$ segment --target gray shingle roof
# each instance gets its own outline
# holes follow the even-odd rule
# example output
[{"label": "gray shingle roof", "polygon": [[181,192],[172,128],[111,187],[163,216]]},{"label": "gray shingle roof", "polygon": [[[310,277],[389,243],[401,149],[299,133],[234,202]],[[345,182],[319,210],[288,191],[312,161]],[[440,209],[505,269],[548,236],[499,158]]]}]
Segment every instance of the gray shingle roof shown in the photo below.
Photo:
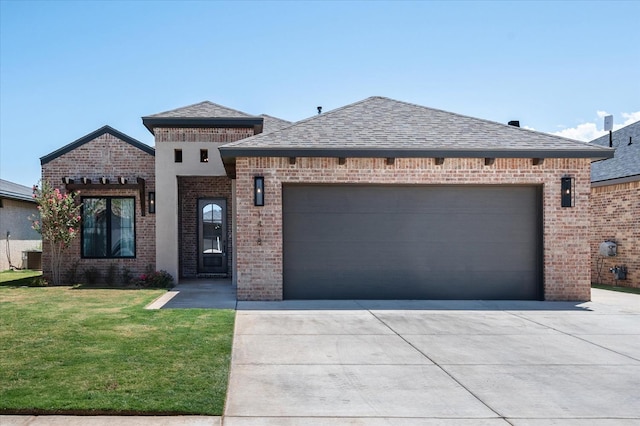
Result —
[{"label": "gray shingle roof", "polygon": [[147,116],[147,117],[164,118],[192,118],[233,117],[237,118],[246,117],[252,117],[249,114],[223,106],[214,103],[209,101],[204,101],[202,102],[175,109]]},{"label": "gray shingle roof", "polygon": [[290,122],[264,114],[259,116],[252,115],[216,104],[209,101],[204,101],[199,103],[160,113],[142,117],[143,123],[152,134],[154,133],[153,129],[167,127],[171,128],[190,127],[253,127],[256,132],[267,132],[285,127],[291,124]]},{"label": "gray shingle roof", "polygon": [[0,197],[10,199],[25,201],[36,203],[35,199],[33,197],[33,189],[29,187],[12,182],[6,180],[0,179]]},{"label": "gray shingle roof", "polygon": [[289,121],[285,120],[265,114],[261,114],[260,117],[262,117],[264,121],[263,128],[263,133],[267,133],[275,131],[280,130],[293,124]]},{"label": "gray shingle roof", "polygon": [[[599,182],[614,179],[625,178],[637,175],[640,180],[640,120],[612,133],[612,144],[615,151],[614,157],[609,159],[593,162],[591,168],[591,182]],[[609,135],[607,134],[590,142],[590,143],[608,147],[609,145]],[[629,145],[630,137],[632,143]]]},{"label": "gray shingle roof", "polygon": [[610,149],[552,135],[435,109],[382,97],[372,97],[301,121],[277,131],[261,134],[222,146],[220,150],[223,158],[231,162],[238,156],[309,156],[352,157],[379,156],[396,157],[519,157],[608,158],[613,154]]}]

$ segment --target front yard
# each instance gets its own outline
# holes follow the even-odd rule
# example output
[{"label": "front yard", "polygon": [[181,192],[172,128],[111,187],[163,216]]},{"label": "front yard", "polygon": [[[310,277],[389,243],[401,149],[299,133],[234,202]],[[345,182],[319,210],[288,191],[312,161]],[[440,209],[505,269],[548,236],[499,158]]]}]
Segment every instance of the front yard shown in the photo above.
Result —
[{"label": "front yard", "polygon": [[145,310],[144,306],[162,294],[163,290],[116,290],[76,289],[69,287],[50,287],[32,288],[5,285],[0,286],[0,414],[18,413],[125,414],[188,414],[221,415],[227,387],[235,311],[226,310]]}]

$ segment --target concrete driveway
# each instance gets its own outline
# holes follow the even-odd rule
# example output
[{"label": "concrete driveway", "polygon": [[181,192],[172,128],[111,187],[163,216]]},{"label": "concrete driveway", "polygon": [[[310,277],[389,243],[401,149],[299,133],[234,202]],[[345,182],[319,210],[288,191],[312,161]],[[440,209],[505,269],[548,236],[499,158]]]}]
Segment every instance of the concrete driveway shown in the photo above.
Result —
[{"label": "concrete driveway", "polygon": [[524,425],[575,424],[622,425],[640,424],[640,296],[593,289],[593,301],[581,304],[560,302],[410,302],[341,301],[337,302],[239,302],[230,381],[223,425],[413,425],[437,424],[466,425]]}]

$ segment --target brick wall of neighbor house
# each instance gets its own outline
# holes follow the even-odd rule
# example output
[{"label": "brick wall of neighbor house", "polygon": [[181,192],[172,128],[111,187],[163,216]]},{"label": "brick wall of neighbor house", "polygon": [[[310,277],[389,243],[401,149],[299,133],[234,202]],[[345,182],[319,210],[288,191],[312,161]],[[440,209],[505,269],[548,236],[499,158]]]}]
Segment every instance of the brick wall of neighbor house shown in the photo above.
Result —
[{"label": "brick wall of neighbor house", "polygon": [[[640,181],[631,182],[591,188],[591,265],[592,281],[596,283],[640,288]],[[608,239],[617,243],[617,255],[613,257],[603,257],[599,255],[599,245]],[[626,265],[628,270],[627,279],[616,281],[613,273],[609,269],[620,265]]]},{"label": "brick wall of neighbor house", "polygon": [[232,267],[232,255],[233,251],[231,233],[232,216],[231,189],[231,179],[225,176],[200,176],[196,177],[178,177],[179,207],[179,221],[181,225],[179,231],[180,257],[180,271],[181,277],[197,277],[198,245],[198,198],[224,198],[227,202],[226,232],[227,236],[227,259],[229,275],[231,275]]},{"label": "brick wall of neighbor house", "polygon": [[[137,177],[145,179],[146,194],[155,191],[155,168],[153,156],[109,134],[104,134],[99,137],[49,162],[42,166],[42,177],[61,190],[65,190],[62,180],[64,176],[76,179],[76,184],[82,176],[90,178],[94,184],[103,176],[109,178],[111,183],[117,182],[117,176],[123,176],[131,183],[135,183]],[[62,277],[78,261],[77,270],[79,278],[88,268],[97,267],[104,279],[110,266],[115,265],[120,273],[124,267],[136,275],[144,273],[149,264],[155,269],[155,214],[141,215],[140,193],[136,190],[102,190],[98,187],[94,189],[81,190],[78,198],[85,196],[126,196],[135,197],[135,209],[136,257],[124,259],[81,259],[80,238],[76,239],[68,250],[62,269]],[[46,243],[43,243],[43,272],[45,276],[51,273],[50,262]]]},{"label": "brick wall of neighbor house", "polygon": [[[347,158],[345,165],[338,165],[338,158],[298,158],[294,165],[289,165],[289,158],[238,158],[236,164],[237,240],[238,300],[282,300],[282,183],[356,183],[397,184],[531,184],[543,185],[544,245],[544,296],[546,300],[590,300],[589,210],[590,176],[589,159],[545,159],[542,165],[532,165],[532,159],[496,159],[493,165],[485,167],[483,158],[446,159],[443,165],[436,165],[433,158],[411,159],[396,158],[394,165],[386,165],[384,158],[366,159]],[[562,208],[560,201],[560,178],[567,174],[575,177],[575,208]],[[253,178],[257,174],[265,177],[265,207],[253,207]],[[256,242],[260,232],[262,243]]]}]

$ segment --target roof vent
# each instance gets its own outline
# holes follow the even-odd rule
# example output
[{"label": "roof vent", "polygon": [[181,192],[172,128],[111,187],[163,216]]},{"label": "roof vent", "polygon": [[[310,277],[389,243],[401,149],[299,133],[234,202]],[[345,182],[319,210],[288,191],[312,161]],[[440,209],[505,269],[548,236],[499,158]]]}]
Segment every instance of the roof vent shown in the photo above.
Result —
[{"label": "roof vent", "polygon": [[513,121],[509,121],[508,124],[509,126],[520,127],[520,122],[517,120],[511,120]]},{"label": "roof vent", "polygon": [[322,112],[322,106],[318,106],[317,108],[318,114],[321,114]]}]

